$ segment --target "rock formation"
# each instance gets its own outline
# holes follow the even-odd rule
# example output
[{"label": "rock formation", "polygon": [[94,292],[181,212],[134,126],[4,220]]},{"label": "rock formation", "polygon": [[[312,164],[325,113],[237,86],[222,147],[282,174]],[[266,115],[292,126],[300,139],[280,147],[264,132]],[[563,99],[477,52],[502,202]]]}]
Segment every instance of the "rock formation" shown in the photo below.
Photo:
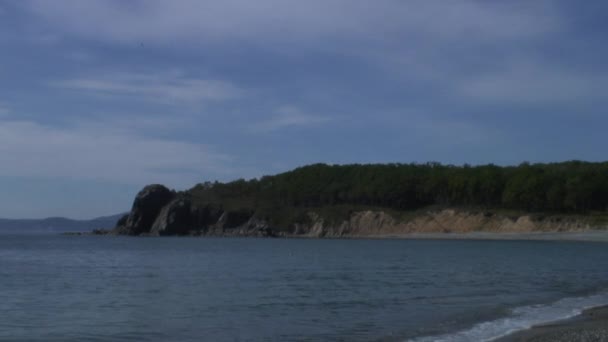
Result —
[{"label": "rock formation", "polygon": [[147,186],[138,193],[135,199],[131,210],[125,222],[117,227],[121,234],[138,235],[149,232],[152,226],[156,220],[162,208],[174,198],[176,194],[162,185],[155,184]]},{"label": "rock formation", "polygon": [[438,209],[411,213],[405,218],[399,219],[382,210],[369,210],[351,211],[341,219],[327,220],[313,209],[308,210],[303,220],[288,223],[280,227],[274,227],[264,219],[260,218],[252,208],[235,209],[225,210],[222,204],[193,201],[189,192],[175,192],[161,185],[148,185],[136,195],[131,212],[119,220],[113,233],[124,235],[198,235],[221,236],[255,236],[264,237],[287,236],[316,237],[382,237],[401,236],[414,233],[457,233],[480,232],[533,232],[578,231],[594,228],[589,223],[576,217],[560,216],[536,216],[530,215],[510,216],[484,211],[472,211],[449,209]]},{"label": "rock formation", "polygon": [[147,235],[151,236],[168,235],[203,235],[226,236],[257,236],[270,237],[278,235],[264,220],[255,219],[253,210],[246,209],[226,211],[220,205],[208,204],[201,206],[194,206],[188,193],[177,193],[161,185],[156,184],[147,186],[137,194],[130,213],[121,218],[117,223],[112,233],[120,235]]},{"label": "rock formation", "polygon": [[194,223],[192,212],[192,207],[190,199],[185,196],[178,196],[162,208],[151,227],[149,232],[153,235],[183,235],[188,234]]}]

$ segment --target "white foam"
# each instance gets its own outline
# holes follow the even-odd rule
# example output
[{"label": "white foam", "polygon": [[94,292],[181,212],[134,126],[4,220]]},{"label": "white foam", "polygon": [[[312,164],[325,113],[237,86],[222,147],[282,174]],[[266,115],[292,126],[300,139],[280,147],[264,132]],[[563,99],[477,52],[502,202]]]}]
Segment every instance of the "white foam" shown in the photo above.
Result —
[{"label": "white foam", "polygon": [[534,305],[519,307],[512,310],[512,314],[508,317],[486,322],[480,323],[467,330],[449,334],[412,339],[411,342],[450,342],[491,341],[505,336],[518,331],[525,330],[537,325],[568,319],[581,314],[584,310],[599,306],[608,305],[608,292],[604,292],[585,297],[581,297],[565,298],[551,304],[539,305]]}]

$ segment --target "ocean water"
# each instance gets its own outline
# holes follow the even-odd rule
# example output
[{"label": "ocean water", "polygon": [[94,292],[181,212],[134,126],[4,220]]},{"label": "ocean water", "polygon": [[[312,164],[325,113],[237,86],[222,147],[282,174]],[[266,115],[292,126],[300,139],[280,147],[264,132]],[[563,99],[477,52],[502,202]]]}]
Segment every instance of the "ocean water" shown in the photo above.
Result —
[{"label": "ocean water", "polygon": [[608,304],[608,244],[586,242],[350,240],[188,238],[144,238],[40,235],[36,236],[0,236],[0,341],[434,341],[484,341],[539,323],[570,317],[587,307]]}]

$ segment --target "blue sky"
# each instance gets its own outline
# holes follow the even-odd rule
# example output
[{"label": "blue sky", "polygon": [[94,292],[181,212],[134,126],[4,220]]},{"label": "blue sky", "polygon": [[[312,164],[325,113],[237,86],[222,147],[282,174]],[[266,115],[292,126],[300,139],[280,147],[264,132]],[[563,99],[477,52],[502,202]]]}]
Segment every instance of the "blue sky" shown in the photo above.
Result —
[{"label": "blue sky", "polygon": [[230,0],[218,1],[0,0],[0,188],[0,217],[42,217],[58,215],[83,218],[128,211],[135,193],[147,183],[161,183],[182,190],[202,181],[247,178],[276,173],[309,163],[425,162],[518,164],[523,161],[605,160],[608,94],[607,2],[603,1],[337,0]]}]

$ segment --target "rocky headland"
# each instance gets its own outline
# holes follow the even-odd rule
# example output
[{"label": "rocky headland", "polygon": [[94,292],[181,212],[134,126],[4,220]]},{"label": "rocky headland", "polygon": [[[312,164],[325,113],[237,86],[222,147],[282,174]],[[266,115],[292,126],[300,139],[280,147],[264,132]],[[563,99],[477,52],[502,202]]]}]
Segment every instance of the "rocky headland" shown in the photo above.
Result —
[{"label": "rocky headland", "polygon": [[435,207],[408,212],[404,214],[391,210],[373,209],[365,210],[356,208],[342,212],[338,217],[324,214],[327,210],[311,208],[302,209],[292,220],[277,224],[266,213],[255,208],[228,208],[221,203],[208,202],[196,200],[196,193],[192,191],[178,192],[171,190],[162,185],[155,184],[147,186],[137,194],[130,212],[118,221],[115,228],[109,231],[97,231],[98,234],[108,234],[139,236],[235,236],[268,237],[352,238],[361,237],[403,237],[430,234],[502,233],[561,232],[580,232],[592,230],[603,229],[604,225],[588,217],[575,215],[507,214],[494,210],[469,210],[454,208],[441,208]]},{"label": "rocky headland", "polygon": [[274,232],[266,222],[256,219],[252,212],[240,211],[228,211],[223,209],[221,205],[208,204],[203,206],[194,205],[188,192],[179,193],[168,189],[162,185],[148,185],[137,194],[130,212],[119,220],[116,226],[110,233],[121,235],[138,235],[147,236],[180,235],[251,236],[273,236]]}]

